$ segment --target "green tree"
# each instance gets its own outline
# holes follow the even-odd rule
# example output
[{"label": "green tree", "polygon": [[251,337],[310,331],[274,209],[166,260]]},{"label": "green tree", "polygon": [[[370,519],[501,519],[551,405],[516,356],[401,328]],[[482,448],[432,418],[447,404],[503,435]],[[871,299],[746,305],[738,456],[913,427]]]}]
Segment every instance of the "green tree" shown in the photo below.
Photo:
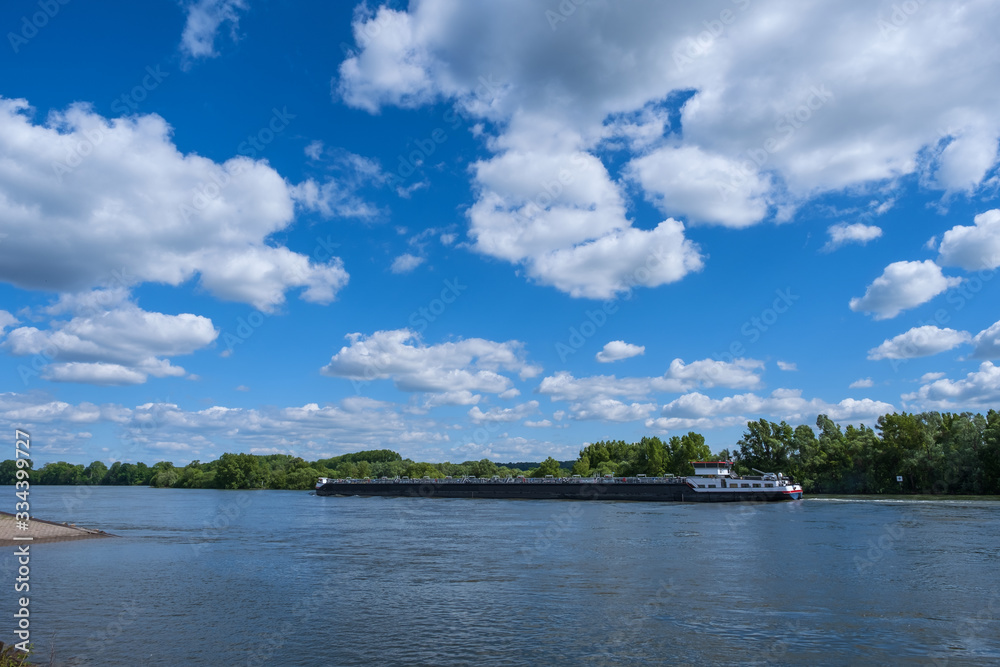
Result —
[{"label": "green tree", "polygon": [[420,462],[422,463],[413,463],[407,468],[406,475],[414,479],[418,479],[427,476],[434,478],[442,478],[446,476],[443,473],[430,463]]},{"label": "green tree", "polygon": [[738,443],[737,461],[745,467],[768,472],[786,472],[792,469],[792,457],[795,453],[793,447],[793,428],[783,421],[779,425],[760,418],[758,422],[748,422],[746,431]]},{"label": "green tree", "polygon": [[981,488],[981,493],[994,494],[1000,494],[1000,412],[990,409],[986,417],[987,424],[983,432],[982,445],[977,454],[977,458],[981,467],[983,480]]},{"label": "green tree", "polygon": [[339,472],[338,477],[347,478],[358,478],[359,476],[357,464],[352,462],[341,462],[337,471]]},{"label": "green tree", "polygon": [[155,473],[143,462],[137,462],[135,465],[135,474],[132,484],[148,484],[152,477]]},{"label": "green tree", "polygon": [[168,471],[174,469],[173,463],[168,461],[159,461],[149,468],[154,475],[160,472]]},{"label": "green tree", "polygon": [[166,488],[173,487],[178,481],[180,476],[176,469],[171,468],[168,470],[163,470],[155,474],[150,481],[149,486],[156,488]]},{"label": "green tree", "polygon": [[13,485],[17,481],[16,476],[17,467],[14,459],[8,459],[0,463],[0,485]]},{"label": "green tree", "polygon": [[711,450],[705,443],[705,439],[701,434],[690,432],[683,436],[672,436],[668,442],[668,469],[673,475],[685,476],[694,474],[693,461],[701,461],[711,457]]},{"label": "green tree", "polygon": [[548,475],[551,475],[555,477],[561,477],[560,463],[551,456],[544,460],[538,468],[533,471],[530,476],[537,478],[543,478]]},{"label": "green tree", "polygon": [[607,446],[601,441],[588,446],[580,452],[581,457],[587,455],[591,466],[599,466],[603,463],[612,461]]},{"label": "green tree", "polygon": [[42,468],[32,475],[36,483],[43,485],[78,485],[86,483],[84,473],[85,469],[83,465],[73,465],[63,461],[46,463]]},{"label": "green tree", "polygon": [[598,477],[603,477],[606,475],[615,475],[622,476],[623,462],[604,461],[591,471]]},{"label": "green tree", "polygon": [[881,440],[872,428],[862,425],[857,426],[848,425],[844,431],[843,443],[844,449],[844,469],[850,471],[843,474],[838,487],[833,490],[846,493],[877,493],[880,485],[876,480],[876,461],[879,455],[881,446]]},{"label": "green tree", "polygon": [[267,484],[267,474],[256,457],[248,454],[240,454],[224,453],[219,460],[215,476],[215,483],[218,488],[229,489],[244,489],[261,488]]},{"label": "green tree", "polygon": [[112,485],[125,485],[148,484],[149,480],[148,467],[144,464],[140,464],[141,468],[135,464],[116,461],[112,465],[102,480],[101,484]]},{"label": "green tree", "polygon": [[208,476],[206,472],[202,470],[201,464],[199,460],[194,460],[179,471],[179,477],[174,486],[181,488],[210,488],[215,485],[205,478]]},{"label": "green tree", "polygon": [[818,440],[813,429],[805,425],[797,426],[793,434],[793,447],[797,450],[799,459],[796,479],[806,487],[819,489],[826,488],[828,492],[835,489],[842,473],[838,464],[842,457],[844,439],[839,426],[825,415],[819,415],[817,419],[817,427],[821,431]]},{"label": "green tree", "polygon": [[362,461],[366,461],[371,464],[380,463],[385,463],[395,461],[401,461],[402,457],[397,453],[391,450],[383,449],[381,450],[370,450],[347,454],[326,459],[321,459],[315,462],[316,466],[321,466],[330,469],[342,469],[341,463],[357,463]]},{"label": "green tree", "polygon": [[497,464],[488,459],[484,458],[477,462],[473,462],[470,466],[470,474],[480,478],[491,478],[498,474]]},{"label": "green tree", "polygon": [[644,474],[651,476],[659,476],[664,474],[670,465],[671,458],[666,445],[657,437],[643,437],[635,448],[635,456],[629,471],[631,475]]},{"label": "green tree", "polygon": [[[374,462],[372,465],[373,476],[393,478],[400,477],[406,474],[406,470],[407,464],[400,460],[392,460],[394,461]],[[318,470],[319,468],[314,468]]]},{"label": "green tree", "polygon": [[108,466],[101,461],[97,460],[92,462],[85,470],[84,476],[87,480],[87,483],[93,485],[98,485],[102,483],[104,478],[108,471]]},{"label": "green tree", "polygon": [[932,493],[949,493],[974,494],[983,493],[985,477],[979,454],[985,443],[984,437],[988,428],[987,418],[980,414],[932,413],[924,416],[927,422],[935,424],[934,443],[932,453],[934,461],[933,480],[931,489]]},{"label": "green tree", "polygon": [[933,440],[932,430],[926,427],[926,423],[920,416],[907,413],[894,413],[881,416],[877,421],[877,427],[881,436],[881,445],[874,467],[874,483],[879,493],[894,491],[898,487],[895,479],[898,474],[904,477],[903,490],[913,492],[930,489],[929,471],[926,466]]},{"label": "green tree", "polygon": [[299,468],[287,474],[285,488],[302,490],[314,488],[317,479],[321,476],[316,469],[309,467],[304,468]]},{"label": "green tree", "polygon": [[180,475],[176,470],[171,462],[162,461],[156,463],[149,469],[151,473],[149,484],[151,487],[162,488],[172,487],[179,479]]}]

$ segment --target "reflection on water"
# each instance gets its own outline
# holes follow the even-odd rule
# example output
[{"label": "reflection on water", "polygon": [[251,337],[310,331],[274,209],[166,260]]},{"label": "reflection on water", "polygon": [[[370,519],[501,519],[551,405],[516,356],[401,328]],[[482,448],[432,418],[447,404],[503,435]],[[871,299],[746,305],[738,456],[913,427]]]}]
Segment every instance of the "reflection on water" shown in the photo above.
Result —
[{"label": "reflection on water", "polygon": [[[32,638],[44,657],[54,651],[56,664],[81,665],[646,664],[988,664],[1000,661],[1000,504],[991,501],[807,500],[789,503],[716,505],[439,499],[314,497],[305,492],[234,492],[100,487],[81,500],[73,488],[32,488],[33,511],[41,518],[91,525],[122,536],[118,539],[35,545],[31,562]],[[13,582],[12,557],[2,555],[0,575]],[[13,613],[17,600],[9,593],[0,612]]]}]

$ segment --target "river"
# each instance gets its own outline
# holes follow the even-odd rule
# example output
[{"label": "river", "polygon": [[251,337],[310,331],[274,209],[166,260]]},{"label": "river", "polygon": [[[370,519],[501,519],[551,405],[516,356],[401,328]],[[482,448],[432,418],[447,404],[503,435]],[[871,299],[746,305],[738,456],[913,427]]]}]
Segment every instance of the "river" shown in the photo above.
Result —
[{"label": "river", "polygon": [[[719,504],[356,498],[316,497],[307,492],[186,490],[108,487],[32,487],[32,515],[102,529],[121,537],[35,545],[31,548],[30,599],[32,640],[43,664],[72,665],[368,665],[895,664],[982,665],[1000,663],[1000,502],[985,500],[932,500],[820,499],[764,504]],[[16,566],[12,548],[4,548],[0,562],[6,630],[0,625],[0,640],[13,640]]]}]

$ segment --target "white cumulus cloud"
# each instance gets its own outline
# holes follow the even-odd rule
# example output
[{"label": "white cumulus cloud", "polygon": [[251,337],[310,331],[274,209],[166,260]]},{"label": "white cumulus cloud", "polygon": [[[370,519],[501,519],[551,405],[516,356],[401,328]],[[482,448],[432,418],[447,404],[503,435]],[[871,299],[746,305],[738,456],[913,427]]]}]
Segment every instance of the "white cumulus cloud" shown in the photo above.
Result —
[{"label": "white cumulus cloud", "polygon": [[395,274],[404,274],[412,271],[424,262],[424,258],[409,253],[405,253],[395,258],[390,268],[391,272]]},{"label": "white cumulus cloud", "polygon": [[236,31],[238,27],[240,12],[248,9],[247,0],[195,0],[186,5],[187,17],[181,40],[180,50],[184,55],[191,58],[216,56],[215,39],[222,24],[230,24],[232,38],[236,40]]},{"label": "white cumulus cloud", "polygon": [[604,375],[577,378],[567,371],[561,371],[552,376],[543,377],[538,389],[539,393],[549,395],[553,401],[579,401],[617,397],[642,398],[657,392],[680,393],[696,387],[708,387],[753,388],[760,384],[759,372],[763,367],[763,362],[751,359],[737,359],[731,362],[708,359],[695,361],[687,365],[680,359],[674,359],[664,375],[657,377],[632,377],[620,378]]},{"label": "white cumulus cloud", "polygon": [[58,382],[77,382],[104,385],[138,384],[149,377],[185,376],[185,369],[171,364],[169,358],[189,354],[206,347],[215,341],[219,333],[208,318],[188,313],[173,315],[145,311],[126,299],[124,290],[99,290],[81,295],[66,295],[46,310],[50,315],[69,311],[74,315],[68,320],[52,319],[47,329],[25,326],[14,328],[0,346],[11,354],[17,356],[38,355],[48,363],[42,371],[42,378]]},{"label": "white cumulus cloud", "polygon": [[830,238],[823,249],[829,252],[849,243],[855,243],[863,245],[882,236],[882,229],[877,226],[860,223],[847,224],[842,223],[828,227],[827,232]]},{"label": "white cumulus cloud", "polygon": [[627,403],[611,398],[592,398],[582,402],[571,404],[570,409],[571,418],[582,421],[587,420],[593,420],[611,422],[627,422],[643,420],[649,417],[657,408],[656,403]]},{"label": "white cumulus cloud", "polygon": [[986,329],[978,333],[972,340],[974,346],[973,357],[983,359],[1000,359],[1000,320]]},{"label": "white cumulus cloud", "polygon": [[468,414],[472,421],[477,424],[488,422],[492,423],[503,422],[513,422],[521,420],[525,417],[537,412],[539,405],[538,401],[529,401],[512,408],[492,408],[486,411],[482,411],[477,405],[469,410]]},{"label": "white cumulus cloud", "polygon": [[891,319],[904,310],[923,304],[944,291],[961,283],[961,278],[944,276],[940,267],[930,260],[922,261],[899,261],[888,265],[880,276],[869,285],[863,297],[852,298],[849,305],[852,311],[871,313],[876,320]]},{"label": "white cumulus cloud", "polygon": [[0,165],[0,218],[5,222],[4,261],[0,263],[0,279],[25,289],[73,292],[104,285],[131,286],[145,281],[178,285],[198,276],[202,287],[220,298],[245,302],[270,312],[283,303],[288,289],[302,288],[301,299],[329,303],[349,277],[338,258],[319,263],[307,256],[265,243],[267,237],[288,227],[294,220],[293,188],[265,162],[237,156],[221,164],[199,156],[181,154],[171,140],[171,129],[162,118],[152,115],[107,120],[80,104],[50,115],[44,124],[34,124],[27,101],[0,98],[0,153],[8,159]]},{"label": "white cumulus cloud", "polygon": [[470,236],[479,252],[525,266],[529,275],[543,284],[551,285],[576,297],[607,298],[638,286],[652,287],[676,281],[703,267],[697,246],[685,238],[683,223],[667,218],[651,230],[636,229],[627,219],[620,189],[597,158],[581,151],[514,147],[493,158],[474,164],[479,196],[469,211]]},{"label": "white cumulus cloud", "polygon": [[994,408],[1000,399],[1000,368],[989,361],[983,361],[977,371],[969,372],[964,379],[954,380],[945,378],[937,379],[920,387],[919,391],[902,395],[903,400],[913,403],[922,409],[939,410],[952,410],[962,407]]},{"label": "white cumulus cloud", "polygon": [[401,391],[445,393],[456,398],[458,403],[473,402],[473,393],[503,394],[512,388],[512,380],[498,371],[505,370],[517,373],[522,379],[536,376],[540,369],[526,361],[522,344],[516,341],[498,342],[473,338],[431,345],[423,345],[415,333],[406,329],[387,331],[378,331],[367,337],[359,333],[347,335],[350,345],[342,347],[320,371],[325,375],[363,381],[391,378]]},{"label": "white cumulus cloud", "polygon": [[2,336],[5,330],[13,325],[19,323],[18,319],[6,310],[0,310],[0,336]]},{"label": "white cumulus cloud", "polygon": [[597,361],[604,363],[608,363],[633,357],[644,354],[646,347],[627,343],[622,340],[609,341],[596,356]]},{"label": "white cumulus cloud", "polygon": [[1000,209],[993,209],[975,216],[973,226],[956,226],[944,233],[939,249],[939,262],[946,266],[957,266],[969,271],[991,270],[1000,266]]},{"label": "white cumulus cloud", "polygon": [[[807,11],[787,0],[762,0],[730,6],[731,19],[714,38],[705,28],[712,16],[696,3],[633,2],[625,12],[613,2],[572,3],[572,15],[548,21],[536,1],[519,0],[483,5],[445,0],[425,0],[402,9],[360,7],[353,23],[356,48],[341,64],[335,86],[338,96],[350,105],[376,113],[386,106],[415,107],[445,100],[473,118],[492,155],[474,167],[470,227],[477,250],[526,267],[529,277],[579,295],[607,293],[624,271],[606,272],[600,286],[579,284],[580,275],[560,265],[545,272],[538,262],[547,253],[574,253],[575,248],[635,228],[623,214],[624,184],[633,185],[668,218],[743,228],[770,218],[787,219],[801,203],[828,191],[864,192],[919,173],[921,186],[947,193],[976,191],[997,162],[997,139],[1000,134],[1000,94],[996,89],[1000,18],[986,2],[966,3],[959,13],[946,4],[922,3],[900,26],[891,22],[897,7],[856,0],[817,3]],[[569,191],[578,183],[593,182],[591,201],[574,192],[555,194],[547,187],[559,182],[551,163],[569,160]],[[876,229],[865,225],[831,232],[833,243],[870,241]],[[700,256],[692,246],[674,268],[677,277],[696,269]],[[664,110],[679,93],[687,95],[675,124]],[[621,183],[605,173],[603,161],[623,166]],[[523,239],[547,236],[550,244],[536,251]],[[878,29],[880,19],[893,30]],[[685,242],[675,234],[672,246]]]},{"label": "white cumulus cloud", "polygon": [[868,359],[872,360],[893,359],[905,359],[929,356],[953,349],[962,344],[970,342],[972,338],[969,333],[948,328],[942,328],[932,325],[925,325],[919,327],[915,327],[902,334],[886,340],[877,347],[868,351]]},{"label": "white cumulus cloud", "polygon": [[755,171],[745,173],[737,160],[708,152],[696,146],[662,147],[633,161],[629,164],[629,176],[641,185],[647,196],[661,211],[677,213],[697,222],[712,223],[734,228],[746,227],[758,223],[767,216],[771,202],[772,182],[770,177]]},{"label": "white cumulus cloud", "polygon": [[714,399],[698,392],[683,395],[663,407],[662,412],[663,418],[704,419],[715,419],[739,416],[744,422],[747,416],[758,418],[766,416],[795,423],[813,422],[818,414],[826,414],[835,421],[870,419],[894,410],[893,405],[870,399],[860,399],[846,398],[837,403],[829,403],[820,399],[804,399],[799,390],[776,389],[768,397],[749,393]]}]

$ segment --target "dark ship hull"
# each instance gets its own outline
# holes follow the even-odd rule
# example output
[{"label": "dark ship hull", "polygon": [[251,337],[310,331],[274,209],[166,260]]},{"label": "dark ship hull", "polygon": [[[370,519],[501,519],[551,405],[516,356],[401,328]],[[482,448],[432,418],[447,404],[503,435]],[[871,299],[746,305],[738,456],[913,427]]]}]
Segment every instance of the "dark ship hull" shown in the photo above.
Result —
[{"label": "dark ship hull", "polygon": [[778,501],[802,498],[801,487],[782,486],[775,488],[742,489],[737,487],[705,489],[682,478],[674,478],[661,481],[630,478],[616,478],[612,480],[544,480],[540,479],[500,481],[490,480],[345,480],[329,481],[317,485],[316,496],[360,496],[458,498],[575,500],[610,500],[676,502],[721,502]]}]

